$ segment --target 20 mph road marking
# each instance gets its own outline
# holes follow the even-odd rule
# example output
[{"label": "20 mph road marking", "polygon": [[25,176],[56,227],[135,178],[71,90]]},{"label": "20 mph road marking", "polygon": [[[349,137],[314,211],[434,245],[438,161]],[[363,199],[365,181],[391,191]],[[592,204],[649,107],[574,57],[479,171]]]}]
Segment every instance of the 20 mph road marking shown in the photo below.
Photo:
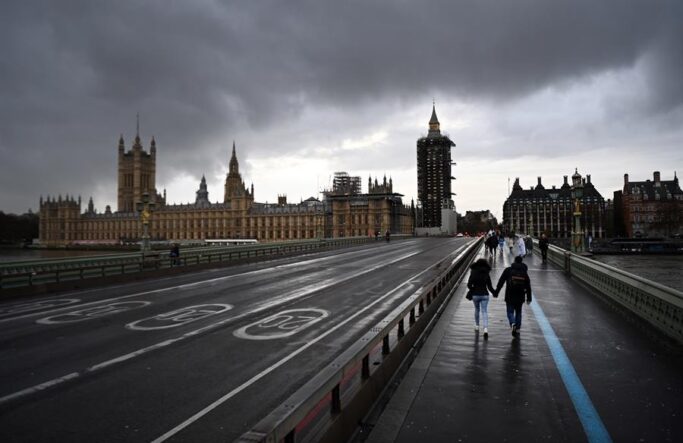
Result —
[{"label": "20 mph road marking", "polygon": [[[317,337],[264,370],[239,386],[218,399],[183,422],[151,442],[153,443],[160,443],[172,437],[216,408],[275,370],[318,342],[323,339],[379,303],[392,295],[404,286],[408,286],[408,290],[412,290],[409,285],[411,281],[419,277],[432,269],[432,265],[426,269],[412,276],[384,295],[358,311]],[[468,245],[463,245],[451,255],[455,255]]]},{"label": "20 mph road marking", "polygon": [[125,354],[65,376],[50,380],[35,386],[0,398],[0,405],[8,401],[31,394],[50,386],[54,386],[90,373],[121,363],[181,341],[198,335],[243,318],[272,308],[290,301],[302,298],[337,284],[356,278],[361,275],[373,272],[383,267],[388,266],[416,255],[417,251],[399,256],[394,259],[385,261],[357,273],[350,274],[338,279],[329,279],[292,292],[272,301],[266,302],[251,310],[239,315],[218,321],[198,329],[186,333],[180,336]]}]

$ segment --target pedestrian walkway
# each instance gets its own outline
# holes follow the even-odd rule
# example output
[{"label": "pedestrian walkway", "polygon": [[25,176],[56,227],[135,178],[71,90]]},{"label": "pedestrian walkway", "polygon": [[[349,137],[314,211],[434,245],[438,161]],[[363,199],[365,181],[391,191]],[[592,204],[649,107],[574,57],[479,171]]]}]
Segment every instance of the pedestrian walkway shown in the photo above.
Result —
[{"label": "pedestrian walkway", "polygon": [[[659,340],[635,321],[631,320],[566,276],[562,271],[534,255],[523,259],[529,268],[534,298],[532,305],[525,305],[520,339],[512,338],[505,310],[504,291],[489,303],[489,339],[474,331],[473,304],[464,298],[466,291],[464,283],[458,290],[367,439],[373,443],[394,442],[603,441],[683,441],[683,359],[679,348]],[[513,257],[506,251],[499,251],[491,261],[493,268],[491,275],[494,287],[503,269],[511,263]]]}]

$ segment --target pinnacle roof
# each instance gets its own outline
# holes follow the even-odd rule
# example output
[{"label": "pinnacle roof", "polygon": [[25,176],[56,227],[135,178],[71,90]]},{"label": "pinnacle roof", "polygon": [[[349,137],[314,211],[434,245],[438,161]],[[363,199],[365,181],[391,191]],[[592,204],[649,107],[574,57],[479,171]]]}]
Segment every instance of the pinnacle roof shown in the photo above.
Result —
[{"label": "pinnacle roof", "polygon": [[435,110],[435,105],[433,105],[433,111],[430,119],[429,124],[437,124],[439,123]]}]

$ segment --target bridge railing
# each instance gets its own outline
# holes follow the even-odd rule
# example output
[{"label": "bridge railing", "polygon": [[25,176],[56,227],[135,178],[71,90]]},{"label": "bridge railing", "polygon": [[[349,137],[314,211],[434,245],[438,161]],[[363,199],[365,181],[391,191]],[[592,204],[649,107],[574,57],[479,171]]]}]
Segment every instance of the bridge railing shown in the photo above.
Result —
[{"label": "bridge railing", "polygon": [[[667,335],[680,343],[683,343],[683,292],[679,291],[619,269],[550,245],[548,253],[548,259],[562,268],[570,275],[592,289],[614,301],[648,322]],[[539,248],[535,246],[533,251],[540,254]]]},{"label": "bridge railing", "polygon": [[[297,253],[338,248],[375,242],[374,237],[347,237],[345,238],[317,239],[238,246],[208,246],[183,249],[180,257],[175,258],[169,257],[167,251],[152,251],[144,256],[140,252],[71,258],[34,260],[0,263],[0,289],[29,286],[134,273],[152,270],[191,266]],[[397,240],[408,238],[411,236],[396,235],[391,238]]]},{"label": "bridge railing", "polygon": [[434,324],[475,255],[482,241],[476,240],[462,247],[431,270],[435,275],[429,283],[418,289],[369,331],[332,362],[320,371],[272,412],[239,438],[237,442],[293,442],[308,441],[345,442],[375,402],[400,366],[425,338],[424,332]]}]

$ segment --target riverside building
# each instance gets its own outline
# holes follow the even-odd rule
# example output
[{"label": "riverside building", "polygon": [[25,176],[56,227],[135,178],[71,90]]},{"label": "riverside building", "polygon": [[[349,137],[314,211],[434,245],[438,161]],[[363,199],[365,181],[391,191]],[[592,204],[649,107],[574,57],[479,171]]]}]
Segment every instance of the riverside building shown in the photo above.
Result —
[{"label": "riverside building", "polygon": [[[568,177],[564,175],[564,183],[558,189],[554,185],[549,190],[543,186],[541,177],[538,177],[536,187],[532,186],[528,189],[523,189],[518,178],[516,178],[511,192],[503,207],[504,229],[508,232],[521,233],[534,236],[544,233],[554,238],[570,238],[572,233],[573,219],[576,208],[576,201],[572,194],[572,188],[568,182]],[[572,178],[580,181],[583,187],[579,205],[581,216],[581,229],[586,236],[590,235],[594,238],[604,238],[606,234],[607,203],[592,183],[590,174],[584,178],[576,171]]]},{"label": "riverside building", "polygon": [[223,202],[210,203],[205,177],[201,180],[194,204],[167,204],[166,190],[162,194],[157,191],[155,178],[157,145],[153,137],[148,152],[142,147],[138,130],[131,150],[126,152],[123,137],[118,142],[118,208],[114,213],[108,205],[103,213],[96,212],[91,197],[86,208],[82,212],[80,197],[66,196],[40,198],[40,244],[47,246],[63,246],[73,244],[117,244],[137,241],[141,238],[142,224],[136,205],[146,195],[155,205],[149,224],[150,239],[159,241],[194,242],[209,239],[255,239],[264,242],[332,237],[341,237],[374,235],[376,231],[398,234],[411,234],[413,227],[413,211],[402,203],[401,194],[394,193],[391,181],[373,185],[370,180],[368,194],[362,194],[356,180],[340,181],[340,185],[324,193],[322,201],[312,197],[297,204],[288,203],[286,195],[278,195],[278,203],[260,203],[255,201],[254,185],[247,187],[242,179],[234,142],[224,187]]}]

